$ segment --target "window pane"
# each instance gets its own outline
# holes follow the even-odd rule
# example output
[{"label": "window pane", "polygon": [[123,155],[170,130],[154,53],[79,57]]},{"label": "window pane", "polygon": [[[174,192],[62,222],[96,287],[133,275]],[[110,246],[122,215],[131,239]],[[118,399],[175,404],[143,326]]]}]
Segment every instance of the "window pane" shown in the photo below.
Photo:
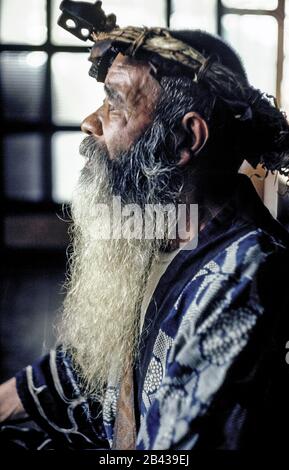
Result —
[{"label": "window pane", "polygon": [[0,37],[2,43],[21,44],[39,45],[45,42],[47,38],[46,17],[46,0],[2,0],[0,6]]},{"label": "window pane", "polygon": [[103,85],[88,75],[91,64],[88,60],[88,54],[84,53],[55,53],[52,58],[52,74],[53,96],[53,108],[52,106],[53,121],[57,124],[75,124],[79,125],[86,116],[96,110],[101,104],[104,98]]},{"label": "window pane", "polygon": [[45,80],[47,57],[47,53],[34,51],[32,52],[5,52],[1,53],[0,60],[2,85],[1,90],[1,97],[3,102],[4,116],[7,119],[35,121],[44,119],[46,114],[45,99]]},{"label": "window pane", "polygon": [[[113,13],[117,15],[117,24],[120,26],[134,25],[135,26],[166,26],[165,11],[166,0],[146,0],[146,2],[142,2],[139,0],[121,0],[106,0],[103,4],[103,8],[106,14]],[[52,0],[52,40],[55,44],[59,44],[83,46],[85,43],[75,37],[56,24],[60,14],[59,5],[61,0]]]},{"label": "window pane", "polygon": [[228,14],[223,16],[222,25],[225,39],[238,51],[243,61],[248,74],[248,78],[252,85],[270,94],[276,95],[276,76],[277,54],[277,36],[278,30],[277,21],[272,16],[243,15],[245,16]]},{"label": "window pane", "polygon": [[223,5],[230,8],[255,9],[271,10],[277,8],[278,4],[278,0],[222,0]]},{"label": "window pane", "polygon": [[130,25],[139,26],[166,26],[166,21],[165,17],[166,9],[166,0],[146,0],[144,3],[139,0],[129,0],[125,1],[113,0],[106,0],[103,4],[103,8],[106,13],[114,13],[117,17],[117,22],[119,26],[126,26]]},{"label": "window pane", "polygon": [[4,220],[4,228],[5,244],[12,248],[25,249],[53,249],[66,248],[68,241],[67,228],[67,224],[58,218],[56,214],[51,215],[37,214],[26,214],[24,215],[19,215],[7,216]]},{"label": "window pane", "polygon": [[69,201],[71,198],[72,192],[77,182],[80,172],[84,164],[84,159],[79,154],[79,146],[84,137],[84,134],[80,132],[58,132],[53,135],[52,142],[52,192],[53,200],[60,203]]},{"label": "window pane", "polygon": [[43,147],[43,141],[41,136],[37,134],[17,134],[7,136],[4,140],[4,155],[5,193],[8,198],[35,201],[39,201],[42,196],[42,169]]},{"label": "window pane", "polygon": [[171,28],[178,29],[183,29],[187,28],[192,29],[201,29],[212,33],[216,33],[217,26],[216,11],[217,0],[203,0],[199,2],[193,2],[190,0],[174,0],[172,4],[173,6],[173,12],[170,21]]}]

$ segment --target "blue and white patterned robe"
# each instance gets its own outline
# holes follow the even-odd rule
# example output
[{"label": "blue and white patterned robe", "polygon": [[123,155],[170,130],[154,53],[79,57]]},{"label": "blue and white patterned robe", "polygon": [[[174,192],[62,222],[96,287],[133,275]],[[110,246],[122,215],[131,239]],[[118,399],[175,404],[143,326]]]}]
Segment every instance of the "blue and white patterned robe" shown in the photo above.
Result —
[{"label": "blue and white patterned robe", "polygon": [[[286,287],[288,280],[288,235],[263,206],[247,178],[241,175],[236,197],[200,232],[197,248],[191,251],[180,251],[170,264],[158,284],[146,313],[140,343],[138,360],[134,373],[137,426],[137,449],[240,449],[280,443],[280,437],[276,427],[276,413],[283,409],[284,416],[289,413],[284,408],[289,391],[289,367],[285,361],[285,343],[289,336],[287,325],[288,303]],[[108,388],[103,409],[89,398],[82,396],[69,356],[58,349],[18,373],[17,384],[19,395],[29,415],[45,433],[36,446],[44,448],[109,449],[112,444],[116,406],[119,389],[114,386]]]}]

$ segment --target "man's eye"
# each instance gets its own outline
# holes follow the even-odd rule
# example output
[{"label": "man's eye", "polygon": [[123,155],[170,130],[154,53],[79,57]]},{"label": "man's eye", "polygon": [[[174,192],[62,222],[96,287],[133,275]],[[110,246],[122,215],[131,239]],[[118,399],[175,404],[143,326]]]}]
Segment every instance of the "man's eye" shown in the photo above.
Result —
[{"label": "man's eye", "polygon": [[106,98],[103,100],[103,104],[105,107],[107,112],[111,112],[116,111],[116,109],[115,105]]},{"label": "man's eye", "polygon": [[113,104],[112,104],[108,102],[108,108],[109,112],[112,111],[114,111],[116,109]]}]

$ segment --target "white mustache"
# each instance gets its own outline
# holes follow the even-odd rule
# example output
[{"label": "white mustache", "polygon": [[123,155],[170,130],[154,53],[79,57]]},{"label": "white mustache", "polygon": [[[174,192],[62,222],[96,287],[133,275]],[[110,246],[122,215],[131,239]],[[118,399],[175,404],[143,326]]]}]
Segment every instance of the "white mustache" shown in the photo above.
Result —
[{"label": "white mustache", "polygon": [[97,151],[106,152],[106,148],[104,144],[99,144],[101,143],[97,142],[93,136],[89,135],[90,136],[85,137],[81,143],[79,147],[79,154],[84,157],[88,159],[92,158]]}]

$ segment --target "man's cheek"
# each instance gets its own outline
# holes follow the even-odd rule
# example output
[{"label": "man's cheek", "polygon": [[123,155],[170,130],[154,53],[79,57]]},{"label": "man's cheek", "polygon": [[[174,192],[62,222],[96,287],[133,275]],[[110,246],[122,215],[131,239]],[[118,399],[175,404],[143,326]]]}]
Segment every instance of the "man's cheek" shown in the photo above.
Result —
[{"label": "man's cheek", "polygon": [[117,126],[119,125],[114,125],[109,127],[111,128],[105,133],[105,139],[109,153],[111,158],[115,158],[119,153],[127,151],[133,143],[136,133],[128,128],[130,127],[125,125]]},{"label": "man's cheek", "polygon": [[145,108],[136,111],[133,111],[130,115],[125,128],[126,132],[128,145],[130,146],[136,142],[144,133],[152,123],[153,120]]},{"label": "man's cheek", "polygon": [[118,158],[119,155],[124,152],[129,148],[129,141],[123,131],[119,131],[114,134],[111,134],[108,138],[106,142],[109,155],[110,159],[114,159]]}]

